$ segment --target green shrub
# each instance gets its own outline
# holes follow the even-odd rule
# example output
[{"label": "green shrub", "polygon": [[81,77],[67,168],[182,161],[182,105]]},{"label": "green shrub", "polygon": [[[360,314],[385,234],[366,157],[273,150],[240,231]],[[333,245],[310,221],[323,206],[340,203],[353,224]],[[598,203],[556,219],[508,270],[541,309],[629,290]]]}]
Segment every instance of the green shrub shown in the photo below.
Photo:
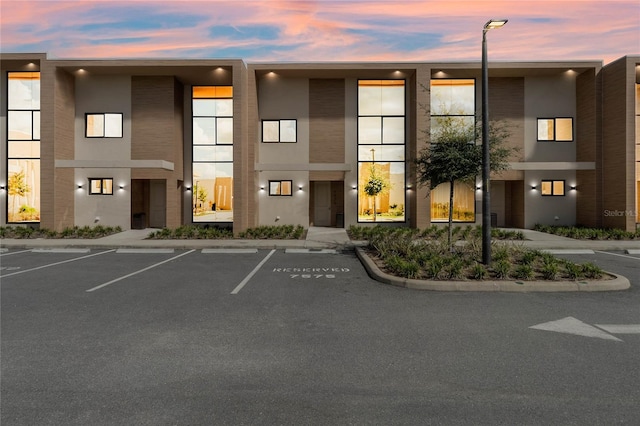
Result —
[{"label": "green shrub", "polygon": [[411,279],[419,277],[420,267],[417,262],[413,261],[408,261],[399,256],[395,255],[385,260],[385,264],[390,271],[399,276]]},{"label": "green shrub", "polygon": [[601,268],[594,264],[590,262],[589,262],[582,264],[582,274],[587,278],[594,279],[598,279],[602,277],[604,273],[604,272]]},{"label": "green shrub", "polygon": [[471,277],[476,280],[482,280],[488,277],[488,271],[484,264],[479,263],[475,263],[477,264],[474,264],[471,270]]},{"label": "green shrub", "polygon": [[532,265],[538,257],[539,253],[539,252],[532,250],[528,250],[524,251],[521,257],[520,262],[525,265]]},{"label": "green shrub", "polygon": [[524,240],[524,233],[520,231],[512,230],[505,230],[497,228],[491,228],[492,239],[509,240]]},{"label": "green shrub", "polygon": [[590,228],[578,226],[569,227],[565,226],[554,226],[538,224],[534,226],[534,230],[567,237],[577,239],[605,240],[609,239],[618,240],[632,240],[640,237],[640,230],[634,232],[630,232],[619,229],[597,228]]},{"label": "green shrub", "polygon": [[503,259],[493,263],[492,268],[497,279],[508,279],[511,267],[511,262],[507,259]]},{"label": "green shrub", "polygon": [[443,273],[444,263],[443,259],[440,257],[435,257],[425,266],[425,272],[428,278],[436,280],[440,278],[442,273]]},{"label": "green shrub", "polygon": [[515,268],[514,273],[514,277],[517,279],[524,280],[528,280],[534,277],[534,272],[532,266],[529,264],[520,264]]},{"label": "green shrub", "polygon": [[583,276],[582,267],[579,265],[569,261],[566,261],[564,264],[566,273],[568,278],[573,280],[581,278]]},{"label": "green shrub", "polygon": [[451,258],[450,258],[445,268],[446,278],[451,279],[459,279],[463,277],[463,273],[464,263],[462,259],[456,256]]},{"label": "green shrub", "polygon": [[542,265],[541,271],[544,278],[544,279],[549,280],[555,280],[558,276],[559,272],[559,268],[557,263],[549,262],[551,263],[546,263]]},{"label": "green shrub", "polygon": [[493,247],[492,254],[492,260],[497,261],[495,262],[500,261],[508,259],[510,256],[510,250],[508,246],[504,245],[500,244],[502,245],[496,245]]}]

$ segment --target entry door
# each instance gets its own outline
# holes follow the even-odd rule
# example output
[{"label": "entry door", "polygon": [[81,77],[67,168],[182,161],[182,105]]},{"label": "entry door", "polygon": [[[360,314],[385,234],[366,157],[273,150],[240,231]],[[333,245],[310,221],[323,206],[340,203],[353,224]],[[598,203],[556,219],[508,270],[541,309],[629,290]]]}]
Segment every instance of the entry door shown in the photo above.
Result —
[{"label": "entry door", "polygon": [[149,224],[150,228],[163,228],[166,224],[166,180],[150,180],[150,201]]},{"label": "entry door", "polygon": [[331,182],[314,182],[314,191],[315,195],[314,200],[314,225],[322,227],[331,227]]}]

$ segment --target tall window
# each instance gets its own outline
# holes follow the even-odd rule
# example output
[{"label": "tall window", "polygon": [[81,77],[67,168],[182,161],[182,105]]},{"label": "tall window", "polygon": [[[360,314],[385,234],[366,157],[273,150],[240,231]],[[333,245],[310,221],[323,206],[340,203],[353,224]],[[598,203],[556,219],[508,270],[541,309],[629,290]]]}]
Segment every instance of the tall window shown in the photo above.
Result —
[{"label": "tall window", "polygon": [[192,91],[193,167],[193,196],[192,201],[194,222],[233,222],[233,88],[229,86],[194,86]]},{"label": "tall window", "polygon": [[[475,79],[433,79],[431,83],[431,129],[430,134],[432,143],[436,143],[444,137],[448,131],[462,129],[469,134],[470,143],[473,142],[475,122]],[[454,182],[453,215],[453,222],[475,222],[475,191],[473,185],[461,182]],[[442,183],[430,192],[431,206],[431,222],[448,221],[450,205],[449,199],[450,189],[450,183]]]},{"label": "tall window", "polygon": [[640,83],[636,83],[635,87],[636,91],[635,96],[635,143],[635,150],[636,184],[636,222],[640,224]]},{"label": "tall window", "polygon": [[40,72],[8,72],[7,103],[8,107],[7,118],[8,143],[7,162],[8,167],[7,186],[8,193],[7,214],[7,221],[11,223],[32,222],[40,222]]},{"label": "tall window", "polygon": [[358,86],[358,222],[405,222],[405,80],[359,80]]}]

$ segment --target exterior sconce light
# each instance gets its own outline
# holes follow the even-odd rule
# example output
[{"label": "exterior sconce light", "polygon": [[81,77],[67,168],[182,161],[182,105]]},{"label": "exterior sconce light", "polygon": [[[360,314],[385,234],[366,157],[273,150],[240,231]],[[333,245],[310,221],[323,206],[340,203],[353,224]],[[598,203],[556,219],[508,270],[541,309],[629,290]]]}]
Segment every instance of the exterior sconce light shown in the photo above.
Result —
[{"label": "exterior sconce light", "polygon": [[357,186],[356,185],[352,185],[352,190],[356,190],[357,188]]},{"label": "exterior sconce light", "polygon": [[537,188],[537,186],[535,185],[531,185],[531,189],[534,190],[538,189]]},{"label": "exterior sconce light", "polygon": [[125,185],[124,184],[120,184],[119,187],[119,189],[122,189],[120,190],[124,189]]},{"label": "exterior sconce light", "polygon": [[483,188],[482,187],[481,185],[476,185],[476,190],[479,191]]},{"label": "exterior sconce light", "polygon": [[570,190],[576,190],[577,186],[576,188],[576,185],[571,185],[570,188]]},{"label": "exterior sconce light", "polygon": [[264,186],[260,186],[260,191],[262,191],[266,188]]},{"label": "exterior sconce light", "polygon": [[6,189],[5,185],[0,185],[0,190],[4,191]]},{"label": "exterior sconce light", "polygon": [[300,191],[302,191],[303,187],[301,186],[299,186],[298,189]]},{"label": "exterior sconce light", "polygon": [[187,192],[191,191],[191,186],[186,186],[186,191],[189,191]]},{"label": "exterior sconce light", "polygon": [[82,184],[78,184],[77,187],[78,189],[82,189],[83,185]]}]

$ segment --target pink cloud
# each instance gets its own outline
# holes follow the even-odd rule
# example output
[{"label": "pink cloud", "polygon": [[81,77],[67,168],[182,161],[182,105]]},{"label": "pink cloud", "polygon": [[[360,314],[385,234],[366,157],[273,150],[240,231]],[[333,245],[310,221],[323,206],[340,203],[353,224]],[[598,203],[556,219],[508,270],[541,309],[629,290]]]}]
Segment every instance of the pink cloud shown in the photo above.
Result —
[{"label": "pink cloud", "polygon": [[[0,2],[0,47],[3,52],[26,51],[44,51],[55,57],[209,57],[221,51],[227,56],[241,57],[247,60],[348,61],[435,61],[479,59],[482,27],[489,18],[507,17],[510,22],[504,29],[492,31],[489,36],[491,60],[511,60],[602,59],[606,62],[627,54],[637,54],[640,50],[637,2],[627,0],[606,2],[586,0],[544,1],[529,0],[517,1],[307,1],[284,0],[264,1],[167,1],[139,0],[126,2],[96,1],[4,1]],[[131,9],[147,6],[150,20],[157,14],[194,17],[193,21],[182,25],[123,27],[121,20]],[[215,27],[238,28],[238,34],[209,35]],[[263,38],[250,28],[269,28],[274,37]],[[106,7],[119,13],[98,13]],[[242,53],[230,55],[234,50]]]}]

